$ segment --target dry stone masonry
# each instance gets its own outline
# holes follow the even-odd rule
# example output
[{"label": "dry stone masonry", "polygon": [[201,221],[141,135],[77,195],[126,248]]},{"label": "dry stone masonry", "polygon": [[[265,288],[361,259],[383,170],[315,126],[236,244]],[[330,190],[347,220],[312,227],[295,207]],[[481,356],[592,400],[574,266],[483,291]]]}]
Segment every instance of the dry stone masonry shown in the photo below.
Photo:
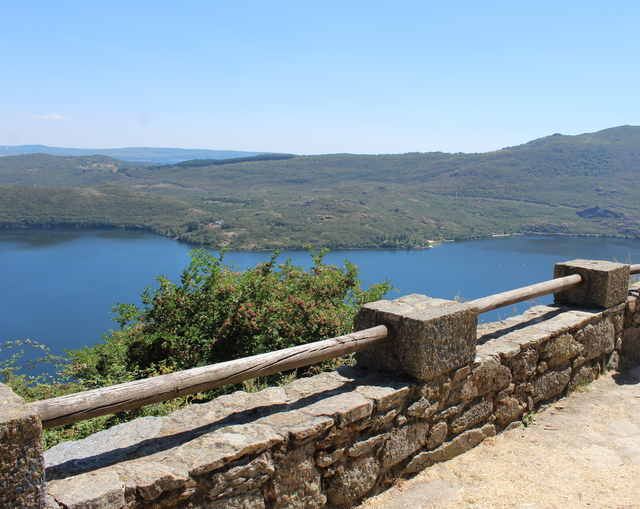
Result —
[{"label": "dry stone masonry", "polygon": [[[570,261],[557,275],[587,270],[590,283],[604,277],[608,289],[596,301],[607,305],[595,310],[591,293],[558,296],[573,306],[538,306],[517,317],[477,327],[477,310],[467,305],[416,295],[364,305],[355,322],[360,329],[383,323],[394,330],[395,342],[358,355],[357,366],[298,380],[289,385],[253,393],[238,392],[201,405],[193,405],[162,418],[149,417],[114,427],[81,441],[63,443],[46,452],[46,508],[300,508],[349,507],[375,488],[397,477],[409,475],[459,455],[509,426],[517,425],[527,413],[566,394],[570,389],[589,382],[605,369],[616,369],[621,356],[640,361],[640,284],[628,288],[628,266],[620,264],[588,265],[578,261],[573,269]],[[32,485],[37,496],[42,488],[41,475],[26,457],[12,475],[16,486]],[[8,438],[2,427],[2,459],[17,445],[18,438]],[[37,454],[38,440],[31,442],[33,449],[23,448]],[[17,487],[7,497],[2,489],[0,498],[17,496]]]}]

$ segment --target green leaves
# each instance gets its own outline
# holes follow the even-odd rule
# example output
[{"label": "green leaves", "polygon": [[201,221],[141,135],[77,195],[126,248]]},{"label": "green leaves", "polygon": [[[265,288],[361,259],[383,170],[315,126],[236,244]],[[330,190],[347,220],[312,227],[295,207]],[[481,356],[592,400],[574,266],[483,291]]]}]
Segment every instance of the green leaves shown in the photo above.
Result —
[{"label": "green leaves", "polygon": [[[116,314],[114,319],[122,328],[105,336],[105,342],[125,350],[119,358],[126,364],[126,371],[140,377],[161,364],[179,370],[253,355],[345,334],[351,331],[354,314],[363,303],[379,299],[391,288],[388,281],[375,285],[369,290],[361,290],[357,267],[348,261],[340,268],[323,263],[328,249],[316,251],[307,246],[311,253],[312,267],[308,270],[287,260],[279,264],[277,251],[268,261],[243,271],[236,266],[224,264],[224,251],[217,257],[205,250],[191,251],[191,263],[184,269],[179,285],[163,277],[158,278],[159,287],[145,289],[142,299],[144,305],[142,309],[130,304],[119,304],[112,309]],[[95,354],[109,357],[109,362],[102,363],[104,370],[95,368],[99,363],[85,363],[95,367],[77,375],[84,378],[104,375],[120,361],[105,349],[96,347]]]}]

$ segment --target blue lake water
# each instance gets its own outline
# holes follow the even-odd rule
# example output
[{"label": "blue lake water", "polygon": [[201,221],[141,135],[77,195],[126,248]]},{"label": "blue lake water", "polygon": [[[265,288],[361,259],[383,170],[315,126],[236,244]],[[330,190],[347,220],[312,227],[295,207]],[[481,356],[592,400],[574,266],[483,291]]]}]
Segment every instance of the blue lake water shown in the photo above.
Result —
[{"label": "blue lake water", "polygon": [[[100,341],[101,335],[117,325],[111,321],[110,307],[120,302],[140,304],[142,289],[148,285],[155,286],[155,278],[161,274],[176,282],[189,260],[188,252],[195,247],[146,232],[119,230],[47,230],[0,230],[0,342],[28,339],[47,345],[56,354]],[[466,299],[473,299],[552,279],[554,263],[578,258],[626,261],[629,257],[634,264],[640,260],[640,240],[580,237],[513,236],[458,243],[445,243],[428,250],[370,250],[332,251],[324,258],[327,263],[341,265],[345,257],[359,267],[364,286],[388,279],[400,291],[389,293],[387,299],[414,293],[420,293],[433,297],[453,299],[457,294]],[[269,252],[226,252],[225,261],[238,263],[244,269],[271,257]],[[311,266],[310,253],[303,251],[287,251],[280,255],[282,261],[290,257],[295,264]],[[480,315],[483,321],[492,321],[514,312],[512,307]],[[520,304],[517,311],[525,310],[528,305]],[[549,295],[541,302],[552,302]]]}]

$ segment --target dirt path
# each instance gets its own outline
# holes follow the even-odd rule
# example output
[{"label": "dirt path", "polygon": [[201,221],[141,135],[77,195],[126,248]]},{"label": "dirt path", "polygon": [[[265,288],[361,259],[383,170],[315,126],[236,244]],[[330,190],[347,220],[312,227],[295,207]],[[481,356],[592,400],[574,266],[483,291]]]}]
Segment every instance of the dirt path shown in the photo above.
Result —
[{"label": "dirt path", "polygon": [[394,487],[361,503],[360,509],[493,508],[513,508],[532,509],[557,508],[640,508],[640,366],[616,374],[604,376],[594,382],[583,392],[575,393],[535,415],[535,422],[526,429],[516,428],[489,439],[474,449],[448,462],[435,465],[408,481],[401,481]]}]

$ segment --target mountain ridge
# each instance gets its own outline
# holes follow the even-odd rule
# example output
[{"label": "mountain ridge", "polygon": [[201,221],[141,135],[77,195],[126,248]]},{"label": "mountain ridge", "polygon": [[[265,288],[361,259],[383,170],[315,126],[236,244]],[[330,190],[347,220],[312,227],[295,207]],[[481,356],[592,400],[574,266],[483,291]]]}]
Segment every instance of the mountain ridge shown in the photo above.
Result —
[{"label": "mountain ridge", "polygon": [[[640,237],[640,127],[624,126],[576,136],[554,135],[498,151],[473,154],[453,154],[440,152],[375,155],[338,154],[313,156],[281,155],[175,164],[142,166],[104,156],[63,157],[39,154],[0,157],[0,185],[47,190],[14,192],[9,188],[0,189],[0,227],[108,224],[125,227],[143,227],[192,243],[237,249],[298,248],[304,244],[334,248],[417,247],[429,245],[429,241],[470,239],[515,233],[543,233]],[[166,197],[157,220],[141,222],[135,213],[147,198],[157,208],[156,196]],[[40,205],[49,192],[55,196],[59,187],[72,188],[65,199],[78,205],[78,209]],[[117,200],[121,207],[130,202],[130,216],[104,207],[107,199]],[[95,217],[91,203],[100,197],[106,217]],[[105,194],[98,186],[118,186]]]}]

